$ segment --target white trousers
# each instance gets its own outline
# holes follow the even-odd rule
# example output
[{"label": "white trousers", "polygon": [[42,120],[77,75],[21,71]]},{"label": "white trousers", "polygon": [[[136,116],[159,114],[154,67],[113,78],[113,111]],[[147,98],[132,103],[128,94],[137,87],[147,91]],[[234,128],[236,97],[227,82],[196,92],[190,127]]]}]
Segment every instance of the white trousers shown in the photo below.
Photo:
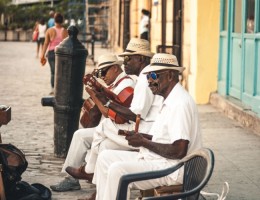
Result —
[{"label": "white trousers", "polygon": [[94,173],[95,168],[96,164],[97,158],[100,152],[107,149],[118,150],[131,150],[138,149],[128,145],[128,141],[127,140],[126,141],[124,136],[122,136],[118,135],[118,131],[119,129],[128,130],[132,130],[133,125],[128,123],[122,124],[116,124],[110,119],[109,118],[105,118],[105,119],[101,121],[99,125],[96,128],[96,130],[93,136],[93,140],[91,150],[88,154],[87,163],[85,169],[86,173]]},{"label": "white trousers", "polygon": [[91,148],[92,141],[93,139],[93,135],[95,131],[95,128],[87,128],[85,129],[80,129],[74,132],[74,133],[69,149],[67,156],[62,169],[62,172],[65,172],[66,167],[70,166],[75,167],[80,167],[84,161],[86,155]]},{"label": "white trousers", "polygon": [[[150,160],[138,159],[138,152],[128,151],[107,150],[100,153],[98,157],[94,175],[92,183],[96,184],[97,191],[96,200],[115,200],[116,198],[119,182],[122,175],[127,174],[141,172],[151,171],[163,169],[172,166],[172,162],[168,162],[164,159],[165,160]],[[166,185],[180,184],[182,181],[180,176],[178,176],[178,172],[168,176],[157,179],[154,179],[136,182],[129,185],[128,192],[128,200],[130,196],[130,188],[135,188],[143,190],[154,188],[159,186]],[[178,177],[178,180],[175,178]]]},{"label": "white trousers", "polygon": [[132,149],[130,147],[126,147],[116,143],[108,138],[104,138],[102,141],[99,145],[98,150],[97,147],[92,148],[94,147],[93,146],[86,156],[85,160],[86,160],[85,172],[88,173],[94,173],[98,156],[99,154],[100,153],[105,150],[123,150],[127,151]]},{"label": "white trousers", "polygon": [[[105,118],[96,128],[96,131],[93,136],[93,140],[91,150],[88,155],[89,157],[85,170],[88,173],[94,173],[95,168],[98,155],[100,152],[106,149],[119,150],[134,150],[139,149],[128,145],[128,141],[127,140],[126,141],[124,136],[122,136],[118,135],[118,131],[119,129],[126,130],[134,130],[134,123],[116,124],[111,120],[109,118]],[[140,128],[139,129],[141,133],[148,133],[151,127],[153,122],[146,122],[142,120],[140,124]]]}]

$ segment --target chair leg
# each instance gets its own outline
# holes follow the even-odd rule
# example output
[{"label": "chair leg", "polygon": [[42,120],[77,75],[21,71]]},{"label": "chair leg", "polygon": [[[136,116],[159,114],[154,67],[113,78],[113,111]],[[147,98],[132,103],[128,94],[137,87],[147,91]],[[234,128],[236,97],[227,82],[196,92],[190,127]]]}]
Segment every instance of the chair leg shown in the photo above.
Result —
[{"label": "chair leg", "polygon": [[201,193],[199,196],[199,200],[206,200],[206,199]]}]

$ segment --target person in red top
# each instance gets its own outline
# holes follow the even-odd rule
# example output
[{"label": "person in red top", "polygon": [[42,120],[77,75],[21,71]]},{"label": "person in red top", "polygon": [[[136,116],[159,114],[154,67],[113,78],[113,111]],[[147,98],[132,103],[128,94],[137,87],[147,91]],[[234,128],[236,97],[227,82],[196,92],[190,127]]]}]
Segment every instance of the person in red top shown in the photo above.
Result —
[{"label": "person in red top", "polygon": [[68,33],[66,29],[62,26],[63,20],[63,16],[59,13],[54,14],[55,26],[50,28],[46,31],[45,40],[41,56],[41,64],[44,66],[46,62],[45,53],[46,55],[47,48],[48,50],[47,56],[50,67],[51,73],[51,84],[52,90],[50,94],[53,95],[54,93],[54,85],[55,65],[55,53],[54,51],[56,46],[60,44],[68,35]]}]

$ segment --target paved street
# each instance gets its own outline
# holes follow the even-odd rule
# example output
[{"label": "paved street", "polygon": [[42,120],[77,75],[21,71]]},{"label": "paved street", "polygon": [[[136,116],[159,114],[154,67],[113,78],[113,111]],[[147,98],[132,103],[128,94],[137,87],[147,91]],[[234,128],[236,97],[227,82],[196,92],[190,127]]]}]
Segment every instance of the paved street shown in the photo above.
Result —
[{"label": "paved street", "polygon": [[[12,119],[10,124],[0,127],[3,143],[12,143],[24,151],[30,166],[23,175],[23,180],[32,183],[42,183],[48,187],[62,179],[60,172],[64,159],[54,157],[53,152],[53,109],[50,107],[41,107],[41,98],[48,95],[50,91],[50,74],[48,62],[44,68],[40,64],[39,59],[36,58],[36,44],[28,42],[0,42],[0,104],[10,105],[12,108]],[[219,111],[210,105],[198,105],[199,109],[202,129],[204,146],[210,148],[214,151],[216,161],[214,172],[212,177],[204,191],[220,193],[225,180],[230,184],[230,191],[227,200],[259,200],[260,192],[260,137],[251,131],[240,126],[240,124],[228,118]],[[53,191],[53,200],[76,200],[77,198],[84,197],[89,194],[95,189],[94,185],[81,181],[82,189],[78,191],[58,193]],[[98,47],[95,50],[95,60],[97,60],[97,56],[109,51]],[[90,70],[94,67],[89,60],[86,67],[86,71]]]}]

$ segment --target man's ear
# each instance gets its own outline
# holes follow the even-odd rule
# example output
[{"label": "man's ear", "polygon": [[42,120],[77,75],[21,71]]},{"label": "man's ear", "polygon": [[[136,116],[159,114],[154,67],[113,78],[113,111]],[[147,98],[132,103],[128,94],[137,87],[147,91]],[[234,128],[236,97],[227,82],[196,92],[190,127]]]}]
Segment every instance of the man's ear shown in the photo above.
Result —
[{"label": "man's ear", "polygon": [[121,67],[122,66],[116,65],[112,66],[114,67],[114,72],[116,73],[120,72],[121,73],[123,71]]},{"label": "man's ear", "polygon": [[113,65],[112,67],[115,73],[116,72],[118,71],[118,66],[117,65]]},{"label": "man's ear", "polygon": [[172,80],[177,81],[179,77],[179,73],[173,70],[169,70],[168,77],[169,75],[169,80]]}]

